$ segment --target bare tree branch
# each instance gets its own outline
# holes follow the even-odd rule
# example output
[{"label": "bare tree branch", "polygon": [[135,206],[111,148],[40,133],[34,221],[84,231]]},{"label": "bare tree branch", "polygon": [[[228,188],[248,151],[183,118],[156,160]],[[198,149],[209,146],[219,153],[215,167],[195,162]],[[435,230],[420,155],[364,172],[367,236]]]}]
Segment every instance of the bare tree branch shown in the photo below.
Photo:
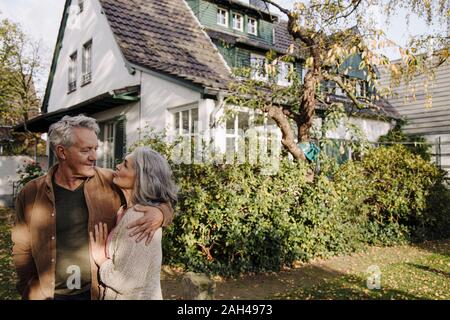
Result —
[{"label": "bare tree branch", "polygon": [[290,14],[290,11],[287,9],[281,6],[277,3],[275,1],[269,0],[262,0],[267,4],[268,4],[272,5],[285,14],[288,15]]}]

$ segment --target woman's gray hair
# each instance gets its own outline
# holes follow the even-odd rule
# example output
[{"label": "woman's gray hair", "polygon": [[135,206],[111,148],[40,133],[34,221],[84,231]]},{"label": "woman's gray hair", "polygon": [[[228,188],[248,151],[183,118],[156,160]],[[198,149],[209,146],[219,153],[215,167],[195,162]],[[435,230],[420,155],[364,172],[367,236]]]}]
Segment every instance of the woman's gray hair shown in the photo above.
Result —
[{"label": "woman's gray hair", "polygon": [[136,173],[136,177],[132,199],[133,204],[150,205],[155,205],[162,202],[169,202],[174,206],[177,201],[177,195],[178,189],[172,177],[172,172],[167,160],[161,155],[159,153],[148,147],[138,147],[133,151],[131,155],[134,161],[134,165]]},{"label": "woman's gray hair", "polygon": [[49,129],[48,136],[48,140],[54,152],[57,145],[61,145],[65,147],[70,147],[73,143],[72,139],[73,135],[72,128],[86,128],[94,131],[98,135],[100,129],[95,119],[93,118],[82,115],[72,117],[70,116],[65,116],[57,122],[52,124]]}]

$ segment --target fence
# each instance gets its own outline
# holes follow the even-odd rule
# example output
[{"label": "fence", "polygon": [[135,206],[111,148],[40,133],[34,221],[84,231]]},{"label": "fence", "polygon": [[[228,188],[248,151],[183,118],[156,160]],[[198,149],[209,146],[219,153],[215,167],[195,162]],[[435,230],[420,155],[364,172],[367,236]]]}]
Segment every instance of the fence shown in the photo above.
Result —
[{"label": "fence", "polygon": [[446,181],[450,181],[450,141],[441,141],[441,137],[437,137],[434,143],[426,142],[387,142],[377,143],[378,145],[395,144],[412,145],[416,146],[421,145],[427,145],[431,147],[431,154],[430,152],[431,159],[439,168],[447,172],[447,176],[445,177]]}]

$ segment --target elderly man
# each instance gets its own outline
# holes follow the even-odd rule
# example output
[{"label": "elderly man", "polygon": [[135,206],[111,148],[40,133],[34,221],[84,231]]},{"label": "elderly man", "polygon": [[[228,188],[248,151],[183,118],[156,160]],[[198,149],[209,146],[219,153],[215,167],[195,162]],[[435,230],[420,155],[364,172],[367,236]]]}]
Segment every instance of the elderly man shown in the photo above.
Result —
[{"label": "elderly man", "polygon": [[[106,222],[110,231],[115,224],[116,212],[124,201],[123,193],[113,183],[113,171],[95,166],[98,144],[97,136],[99,129],[95,119],[80,115],[75,117],[66,116],[50,127],[48,137],[53,150],[59,162],[49,170],[47,174],[26,184],[16,199],[16,220],[12,232],[14,262],[19,280],[17,287],[23,299],[87,300],[99,298],[100,287],[98,277],[98,268],[91,257],[89,243],[89,233],[98,222]],[[170,204],[163,204],[158,207],[141,207],[140,211],[145,212],[144,217],[127,228],[133,229],[129,236],[137,236],[135,241],[141,241],[146,237],[148,244],[157,228],[170,224],[173,217],[173,210]]]}]

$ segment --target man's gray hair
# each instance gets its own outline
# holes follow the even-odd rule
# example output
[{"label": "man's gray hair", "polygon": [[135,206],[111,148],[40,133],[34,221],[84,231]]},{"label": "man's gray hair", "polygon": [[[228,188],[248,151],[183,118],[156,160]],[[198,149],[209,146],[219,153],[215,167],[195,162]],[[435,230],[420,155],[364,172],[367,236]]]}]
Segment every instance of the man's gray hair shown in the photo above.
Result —
[{"label": "man's gray hair", "polygon": [[82,115],[72,117],[70,116],[65,116],[57,122],[52,124],[49,129],[48,136],[48,140],[54,152],[57,145],[61,145],[65,147],[70,147],[73,143],[72,139],[73,135],[72,128],[86,128],[94,131],[98,135],[100,129],[95,119],[93,118]]},{"label": "man's gray hair", "polygon": [[177,201],[177,195],[178,189],[172,177],[172,172],[167,160],[161,155],[159,153],[148,147],[138,147],[133,151],[131,155],[134,161],[134,165],[136,173],[136,177],[132,199],[133,204],[150,205],[155,205],[162,202],[166,202],[175,205]]}]

